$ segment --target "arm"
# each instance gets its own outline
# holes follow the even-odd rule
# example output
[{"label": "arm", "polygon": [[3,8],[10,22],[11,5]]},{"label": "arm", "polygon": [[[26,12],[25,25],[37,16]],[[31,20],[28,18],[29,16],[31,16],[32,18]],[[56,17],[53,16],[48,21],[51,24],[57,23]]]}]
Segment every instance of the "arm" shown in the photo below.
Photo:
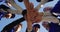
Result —
[{"label": "arm", "polygon": [[13,14],[18,14],[19,16],[22,12],[23,11],[16,10],[8,9],[7,11]]},{"label": "arm", "polygon": [[24,21],[25,20],[23,16],[22,18],[20,18],[7,25],[5,26],[1,32],[3,32],[7,31],[7,32],[15,26]]},{"label": "arm", "polygon": [[16,4],[14,0],[7,0],[9,4],[10,3],[14,8],[18,9],[15,11],[17,14],[18,10],[21,14],[22,12],[22,8]]},{"label": "arm", "polygon": [[27,27],[28,31],[31,31],[32,29],[32,21],[30,20],[31,18],[30,19],[31,16],[29,15],[33,14],[31,12],[35,10],[33,10],[34,8],[32,3],[29,3],[29,0],[24,0],[24,3],[27,10],[27,20],[26,18],[27,22]]},{"label": "arm", "polygon": [[24,3],[28,11],[32,10],[34,8],[32,3],[29,2],[29,0],[24,0]]},{"label": "arm", "polygon": [[40,0],[42,1],[38,4],[40,5],[38,5],[34,8],[38,10],[42,7],[40,6],[43,5],[49,0]]},{"label": "arm", "polygon": [[9,12],[15,14],[21,14],[23,12],[21,11],[11,9],[5,5],[1,4],[3,5],[0,5],[1,9],[0,10],[4,11],[5,12]]}]

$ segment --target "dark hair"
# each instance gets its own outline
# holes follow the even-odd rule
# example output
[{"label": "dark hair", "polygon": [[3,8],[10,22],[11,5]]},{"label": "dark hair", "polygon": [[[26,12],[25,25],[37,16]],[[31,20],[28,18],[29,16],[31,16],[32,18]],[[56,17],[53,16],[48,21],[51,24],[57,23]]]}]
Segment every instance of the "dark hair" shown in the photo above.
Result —
[{"label": "dark hair", "polygon": [[18,0],[19,2],[23,2],[23,0]]},{"label": "dark hair", "polygon": [[41,0],[36,0],[37,2],[41,2]]},{"label": "dark hair", "polygon": [[46,2],[50,2],[54,0],[49,0]]},{"label": "dark hair", "polygon": [[32,27],[35,27],[40,28],[40,25],[38,24],[36,24]]},{"label": "dark hair", "polygon": [[22,13],[23,16],[27,14],[27,10],[25,8]]},{"label": "dark hair", "polygon": [[16,20],[11,23],[10,23],[3,28],[1,32],[5,32],[6,29],[7,32],[11,31],[9,30],[12,29],[12,28],[25,20],[22,16],[21,18],[20,18]]},{"label": "dark hair", "polygon": [[12,14],[11,18],[14,18],[15,16],[15,14]]}]

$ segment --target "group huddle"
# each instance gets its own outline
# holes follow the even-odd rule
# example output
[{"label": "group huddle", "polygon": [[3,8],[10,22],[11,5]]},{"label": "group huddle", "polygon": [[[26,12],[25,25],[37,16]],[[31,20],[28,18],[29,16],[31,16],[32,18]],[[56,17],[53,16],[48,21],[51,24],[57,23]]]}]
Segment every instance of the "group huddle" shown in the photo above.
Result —
[{"label": "group huddle", "polygon": [[[44,5],[46,3],[54,0],[47,0],[45,1],[45,0],[41,0],[41,1],[37,0],[37,2],[40,2],[39,5],[38,5],[34,8],[34,6],[32,2],[29,2],[29,0],[18,0],[19,2],[22,2],[23,1],[25,6],[27,8],[23,10],[20,6],[17,5],[14,0],[5,0],[6,5],[8,5],[8,7],[3,4],[0,5],[0,20],[1,20],[1,18],[5,17],[4,18],[10,18],[10,19],[15,17],[15,14],[18,14],[18,15],[23,15],[23,17],[20,18],[5,26],[2,30],[1,32],[20,32],[21,29],[22,29],[22,25],[21,22],[25,21],[26,20],[27,24],[26,32],[41,32],[39,30],[40,29],[40,25],[38,23],[40,23],[42,21],[43,23],[42,24],[49,32],[60,32],[59,30],[60,29],[60,11],[59,10],[60,10],[60,0],[57,2],[57,4],[55,5],[55,7],[46,7],[43,9],[44,12],[38,12],[41,7],[41,5]],[[12,6],[17,9],[16,10],[13,10],[10,7]],[[34,23],[36,23],[35,25]],[[34,25],[33,24],[34,24]],[[33,26],[32,26],[33,25]]]}]

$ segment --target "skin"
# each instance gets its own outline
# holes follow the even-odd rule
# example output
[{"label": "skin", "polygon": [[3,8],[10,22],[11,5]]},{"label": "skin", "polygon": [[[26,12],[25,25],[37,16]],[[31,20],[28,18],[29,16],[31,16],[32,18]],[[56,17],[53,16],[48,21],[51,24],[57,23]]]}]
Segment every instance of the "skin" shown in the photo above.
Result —
[{"label": "skin", "polygon": [[[52,7],[46,7],[44,11],[45,13],[49,13],[44,15],[48,15],[46,17],[50,15],[50,17],[52,17],[52,18],[44,18],[45,16],[43,17],[44,19],[41,20],[43,21],[43,24],[42,24],[46,28],[46,30],[48,30],[49,31],[49,24],[48,24],[48,21],[52,21],[53,23],[59,23],[58,19],[52,16],[50,12],[52,8]],[[47,9],[47,8],[49,8]],[[47,19],[49,19],[47,20]],[[44,19],[45,19],[45,20]]]},{"label": "skin", "polygon": [[[14,0],[12,0],[10,1],[10,0],[7,0],[9,4],[10,3],[11,5],[14,6],[17,10],[14,11],[10,9],[8,9],[9,12],[13,13],[13,14],[21,14],[22,10],[20,9],[21,7],[18,6],[18,5],[16,5],[16,3],[14,2]],[[12,27],[18,24],[18,23],[20,23],[20,22],[15,21],[13,23],[10,23],[10,25],[8,24],[8,25],[6,25],[7,27],[6,27],[6,30],[9,27],[9,29],[11,29],[11,27]],[[45,1],[43,0],[41,1],[41,4],[38,5],[35,7],[36,10],[39,10],[41,8],[41,4],[45,4],[47,1]],[[33,22],[31,22],[31,20],[27,21],[28,22],[28,26],[30,27],[30,26],[32,26],[32,24]],[[41,15],[40,16],[42,16],[43,15],[43,13],[40,13]],[[16,23],[14,25],[11,24]],[[30,11],[29,9],[28,11]],[[37,18],[39,18],[38,16]],[[19,7],[19,10],[18,7]],[[26,2],[27,3],[27,2]],[[32,5],[33,6],[33,5]],[[27,7],[28,7],[28,6]],[[29,6],[30,7],[30,6]],[[30,9],[30,8],[29,8]],[[34,10],[34,9],[33,9]],[[21,12],[20,11],[21,11]],[[35,13],[35,12],[34,13]],[[28,18],[27,18],[28,19]],[[22,19],[21,19],[22,20]],[[20,20],[19,20],[20,21]],[[39,21],[38,21],[39,22]],[[11,26],[11,27],[10,27]],[[30,29],[31,29],[31,28]]]},{"label": "skin", "polygon": [[10,8],[11,6],[15,8],[16,10],[11,9],[7,9],[8,11],[14,14],[19,14],[20,15],[21,14],[23,9],[19,6],[16,4],[14,0],[5,0],[8,2],[6,3]]},{"label": "skin", "polygon": [[[10,13],[7,14],[3,17],[10,18],[11,18],[12,14]],[[1,7],[0,12],[7,12],[9,11],[4,11]]]},{"label": "skin", "polygon": [[[9,7],[12,6],[17,9],[15,11],[11,9],[9,9],[7,10],[14,14],[21,14],[23,9],[19,6],[16,4],[14,0],[5,0],[8,2],[6,3]],[[40,5],[38,5],[34,8],[38,10],[41,8],[41,5],[44,5],[48,0],[43,1],[45,0],[41,0],[42,1],[38,4]]]},{"label": "skin", "polygon": [[[43,14],[39,14],[37,9],[35,10],[33,3],[30,3],[29,0],[24,0],[24,3],[26,7],[27,11],[27,15],[25,15],[25,19],[27,20],[27,27],[30,32],[32,29],[32,25],[33,23],[37,23],[41,21],[42,19]],[[33,15],[34,15],[34,16],[33,17]]]},{"label": "skin", "polygon": [[12,14],[10,13],[8,14],[6,14],[5,17],[7,18],[11,18]]},{"label": "skin", "polygon": [[21,31],[22,25],[23,24],[19,24],[15,26],[15,32],[17,32]]},{"label": "skin", "polygon": [[36,27],[34,27],[34,31],[37,32],[38,28]]},{"label": "skin", "polygon": [[[48,22],[59,23],[59,20],[50,13],[50,12],[52,9],[52,7],[45,7],[44,11],[44,15],[42,19],[43,23],[44,21]],[[48,9],[47,10],[47,8],[48,8]]]},{"label": "skin", "polygon": [[[41,18],[39,19],[39,17],[42,17],[43,13],[42,13],[39,15],[39,13],[36,12],[31,13],[31,14],[30,13],[27,13],[27,17],[25,17],[27,21],[27,24],[29,24],[29,27],[32,26],[32,23],[38,23],[39,21],[41,21]],[[40,8],[40,5],[37,8],[33,9],[33,4],[32,3],[30,3],[31,6],[28,6],[32,8],[27,9],[28,10],[28,12],[31,12],[36,9],[38,11],[39,8]],[[17,11],[13,11],[11,10],[12,12],[11,13],[13,13],[14,12],[16,15]],[[44,1],[42,0],[41,4],[45,4],[43,3]],[[13,0],[11,0],[12,1],[11,3],[13,2],[14,3]],[[31,17],[33,18],[34,20],[31,19]],[[38,14],[39,16],[37,17]],[[19,12],[18,14],[20,14]],[[35,15],[34,13],[36,13]],[[36,18],[34,18],[36,16]],[[10,10],[10,9],[9,9]],[[18,9],[19,10],[19,9]],[[29,15],[30,14],[30,15]],[[32,14],[32,15],[31,14]],[[30,16],[31,15],[31,16]],[[33,15],[34,15],[34,16]],[[33,17],[32,17],[33,16]],[[31,20],[30,20],[31,19]],[[35,21],[36,21],[36,22]]]},{"label": "skin", "polygon": [[[52,10],[52,7],[47,7],[44,9],[44,12],[46,13],[45,16],[43,17],[44,19],[41,20],[44,22],[42,24],[46,28],[46,30],[48,30],[49,31],[50,26],[49,26],[48,22],[59,23],[59,20],[56,17],[52,16],[52,14],[50,12]],[[47,8],[49,8],[47,9]],[[45,16],[46,16],[46,17]],[[49,16],[49,17],[48,17]],[[44,17],[45,17],[45,18]]]}]

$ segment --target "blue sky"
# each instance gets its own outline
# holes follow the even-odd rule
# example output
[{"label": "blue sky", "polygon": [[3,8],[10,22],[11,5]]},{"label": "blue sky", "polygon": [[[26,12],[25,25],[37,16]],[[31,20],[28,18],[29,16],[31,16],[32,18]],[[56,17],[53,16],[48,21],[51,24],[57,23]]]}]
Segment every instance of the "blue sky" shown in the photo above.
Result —
[{"label": "blue sky", "polygon": [[[17,19],[23,17],[22,15],[15,15],[17,16],[13,19],[10,19],[2,18],[0,22],[0,32],[3,28],[3,27],[7,25]],[[51,2],[45,4],[44,7],[40,8],[39,12],[43,12],[43,8],[49,6],[55,7],[54,6],[57,2],[59,0],[55,0]],[[23,26],[21,32],[25,32],[25,30],[27,26],[26,23],[27,25],[26,21],[25,21],[21,23]],[[22,1],[22,3],[21,3],[16,0],[15,1],[16,3],[24,9],[26,9]],[[41,25],[42,23],[43,22],[39,23],[41,27],[40,32],[49,32]],[[35,7],[40,3],[36,2],[36,0],[31,0],[29,1],[34,3],[34,7]],[[1,3],[0,4],[5,4],[3,2]]]}]

